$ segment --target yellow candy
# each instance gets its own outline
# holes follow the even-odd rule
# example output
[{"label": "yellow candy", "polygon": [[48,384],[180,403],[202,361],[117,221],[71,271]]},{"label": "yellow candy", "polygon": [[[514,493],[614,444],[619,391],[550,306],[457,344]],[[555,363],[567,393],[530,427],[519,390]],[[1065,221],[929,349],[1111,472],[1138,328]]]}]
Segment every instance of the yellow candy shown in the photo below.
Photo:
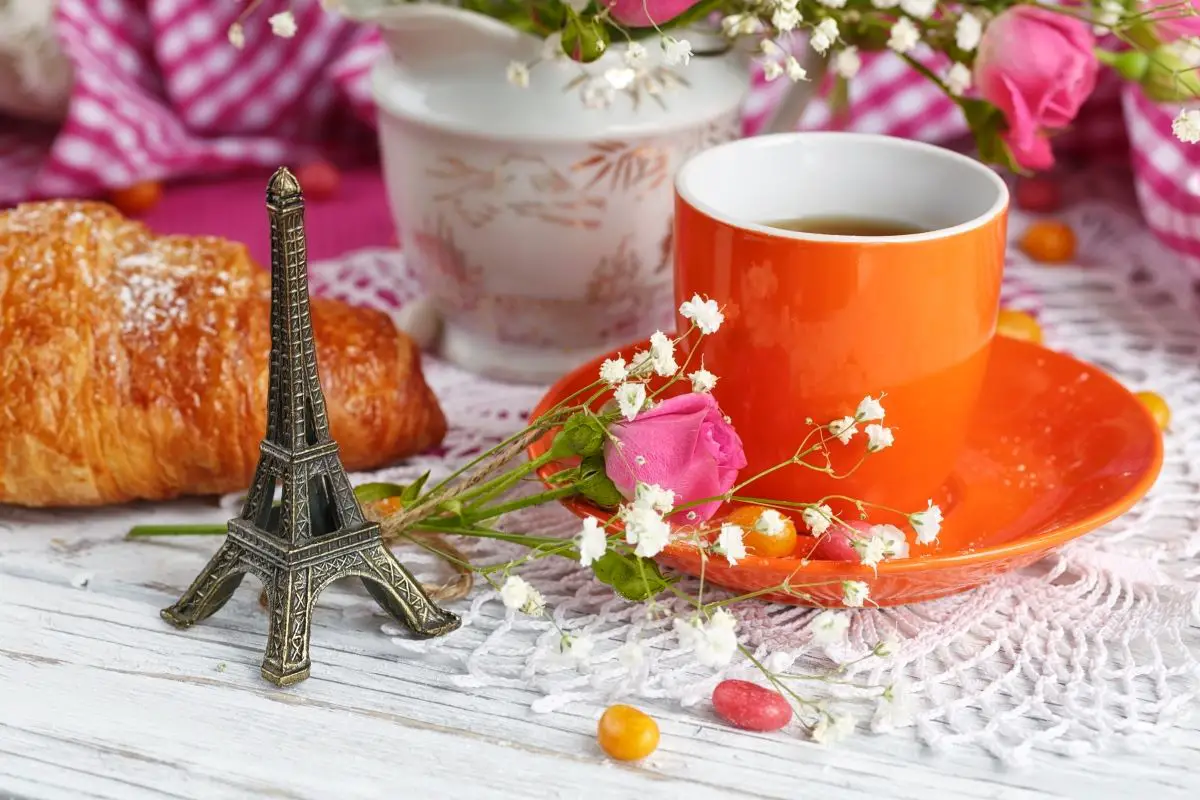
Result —
[{"label": "yellow candy", "polygon": [[1165,430],[1169,427],[1171,416],[1170,409],[1164,398],[1154,392],[1145,391],[1136,393],[1137,397],[1147,409],[1161,430]]},{"label": "yellow candy", "polygon": [[999,314],[997,322],[997,334],[1011,338],[1040,344],[1042,340],[1042,331],[1039,324],[1034,317],[1025,312],[1011,309],[1002,309]]},{"label": "yellow candy", "polygon": [[659,731],[656,722],[644,712],[630,706],[617,704],[610,707],[605,711],[599,722],[597,736],[599,745],[611,757],[618,760],[631,761],[644,758],[652,753],[657,747],[659,740]]},{"label": "yellow candy", "polygon": [[757,523],[766,508],[753,505],[745,505],[739,507],[729,514],[725,521],[743,528],[744,534],[743,541],[749,554],[765,557],[784,557],[792,555],[797,541],[797,533],[793,520],[779,511],[784,528],[775,534],[758,529]]}]

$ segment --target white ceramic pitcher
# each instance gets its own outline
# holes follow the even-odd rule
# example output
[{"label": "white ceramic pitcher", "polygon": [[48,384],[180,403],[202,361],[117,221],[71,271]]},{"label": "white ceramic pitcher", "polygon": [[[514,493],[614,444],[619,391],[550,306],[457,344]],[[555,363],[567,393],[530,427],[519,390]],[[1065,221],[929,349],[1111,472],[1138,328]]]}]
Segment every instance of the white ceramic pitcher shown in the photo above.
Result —
[{"label": "white ceramic pitcher", "polygon": [[[740,105],[748,89],[748,58],[716,39],[719,51],[705,55],[700,37],[687,34],[697,53],[686,66],[667,66],[657,40],[647,40],[645,60],[631,68],[616,44],[598,61],[585,65],[548,55],[546,43],[489,17],[447,6],[421,3],[397,5],[362,0],[349,8],[350,16],[379,24],[391,53],[375,66],[373,78],[386,183],[407,260],[442,322],[440,354],[467,369],[497,378],[529,382],[550,381],[585,360],[672,324],[672,182],[676,169],[691,153],[738,135]],[[512,61],[533,65],[525,89],[509,83],[505,72]]]}]

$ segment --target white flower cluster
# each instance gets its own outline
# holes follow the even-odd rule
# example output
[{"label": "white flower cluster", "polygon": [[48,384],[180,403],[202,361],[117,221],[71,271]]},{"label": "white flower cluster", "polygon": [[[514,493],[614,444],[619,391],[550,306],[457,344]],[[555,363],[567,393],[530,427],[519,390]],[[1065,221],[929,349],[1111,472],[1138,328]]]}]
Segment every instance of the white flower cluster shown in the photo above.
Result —
[{"label": "white flower cluster", "polygon": [[[605,384],[614,388],[614,397],[620,414],[626,421],[633,421],[648,405],[649,397],[643,380],[653,374],[662,377],[674,377],[680,368],[675,357],[676,340],[657,330],[650,338],[650,350],[635,353],[629,362],[620,356],[604,360],[599,370],[599,378]],[[699,294],[681,304],[679,312],[684,319],[689,320],[702,335],[710,335],[717,332],[724,321],[724,315],[715,300],[702,298]],[[687,376],[695,393],[708,393],[714,389],[719,377],[701,366]]]},{"label": "white flower cluster", "polygon": [[674,491],[650,484],[638,484],[634,501],[621,507],[617,513],[624,526],[626,543],[635,546],[634,555],[645,558],[651,558],[659,554],[668,544],[671,534],[671,526],[663,517],[674,508],[675,496]]},{"label": "white flower cluster", "polygon": [[690,620],[675,618],[673,622],[674,630],[682,646],[691,649],[700,663],[714,669],[728,665],[737,651],[738,645],[736,632],[737,620],[724,608],[719,608],[705,621],[698,616]]},{"label": "white flower cluster", "polygon": [[861,401],[857,408],[854,416],[848,416],[832,421],[827,427],[831,434],[842,444],[848,444],[858,432],[858,423],[871,422],[864,430],[868,438],[867,449],[868,453],[876,453],[894,444],[894,437],[891,430],[876,422],[884,418],[885,411],[880,401],[868,396]]}]

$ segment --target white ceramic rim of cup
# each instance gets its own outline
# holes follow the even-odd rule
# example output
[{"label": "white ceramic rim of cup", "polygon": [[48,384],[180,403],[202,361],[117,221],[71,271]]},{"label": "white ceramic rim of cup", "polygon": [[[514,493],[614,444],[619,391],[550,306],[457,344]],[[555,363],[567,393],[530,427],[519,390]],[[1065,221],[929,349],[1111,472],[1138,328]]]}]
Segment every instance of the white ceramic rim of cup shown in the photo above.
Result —
[{"label": "white ceramic rim of cup", "polygon": [[[1003,213],[1009,205],[1009,191],[1006,183],[994,170],[969,156],[928,143],[879,134],[823,131],[772,134],[735,140],[711,147],[689,158],[676,173],[675,192],[687,203],[701,213],[728,226],[777,238],[809,241],[854,243],[917,242],[942,239],[981,227]],[[883,236],[867,236],[828,234],[794,231],[757,222],[722,210],[715,204],[699,199],[696,187],[701,171],[715,169],[714,162],[747,150],[784,149],[805,145],[824,147],[890,149],[899,154],[905,151],[945,162],[949,169],[971,176],[994,189],[995,198],[983,211],[955,224],[943,225],[918,233]],[[754,190],[762,185],[751,178],[743,178],[740,184]],[[821,213],[830,215],[855,214],[854,209],[830,210]],[[795,214],[781,214],[773,219],[791,219]],[[852,175],[846,174],[844,180],[854,180]]]}]

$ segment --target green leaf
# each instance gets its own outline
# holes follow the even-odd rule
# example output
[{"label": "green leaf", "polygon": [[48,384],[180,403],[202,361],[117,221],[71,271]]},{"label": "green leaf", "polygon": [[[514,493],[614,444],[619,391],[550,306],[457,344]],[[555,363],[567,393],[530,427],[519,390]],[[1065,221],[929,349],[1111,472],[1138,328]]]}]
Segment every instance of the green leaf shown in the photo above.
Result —
[{"label": "green leaf", "polygon": [[355,495],[360,503],[371,503],[395,496],[403,496],[406,488],[400,484],[381,482],[359,484],[354,490]]},{"label": "green leaf", "polygon": [[402,503],[406,505],[414,502],[418,499],[423,488],[430,476],[430,471],[427,471],[416,480],[403,489],[401,496]]},{"label": "green leaf", "polygon": [[626,599],[636,602],[645,601],[656,596],[670,585],[671,581],[663,576],[658,567],[653,561],[612,551],[610,551],[592,564],[594,574],[600,582],[613,588],[616,593]]},{"label": "green leaf", "polygon": [[595,417],[587,413],[580,412],[568,418],[564,424],[559,436],[563,437],[565,445],[570,448],[570,452],[585,458],[603,452],[606,435],[605,426]]},{"label": "green leaf", "polygon": [[585,459],[579,467],[579,475],[576,487],[581,494],[602,508],[614,508],[622,503],[625,499],[612,481],[607,475],[603,456],[597,454]]}]

